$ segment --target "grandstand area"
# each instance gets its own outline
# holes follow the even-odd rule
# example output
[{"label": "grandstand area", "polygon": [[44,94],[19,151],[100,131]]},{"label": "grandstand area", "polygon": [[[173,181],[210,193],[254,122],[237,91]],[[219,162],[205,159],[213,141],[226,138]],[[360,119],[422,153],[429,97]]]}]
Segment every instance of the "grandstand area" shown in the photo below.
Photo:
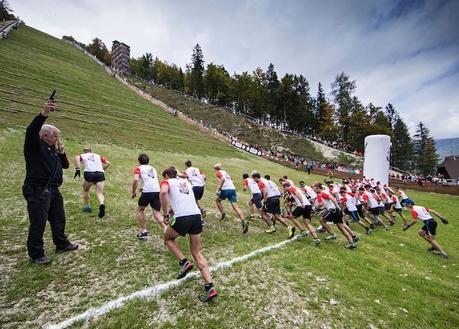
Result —
[{"label": "grandstand area", "polygon": [[[209,177],[203,204],[209,213],[203,235],[203,251],[212,266],[286,240],[286,231],[280,229],[273,235],[264,234],[265,224],[259,219],[252,221],[248,235],[242,235],[238,221],[234,217],[220,224],[214,200],[217,184],[211,166],[220,161],[236,181],[240,206],[245,214],[250,194],[242,192],[242,174],[255,169],[276,179],[284,175],[295,181],[304,180],[309,184],[325,180],[324,176],[304,173],[236,149],[218,138],[157,107],[121,83],[75,47],[30,27],[24,26],[10,33],[7,41],[0,41],[0,179],[2,204],[0,208],[0,328],[34,328],[51,326],[126,295],[173,280],[176,276],[177,262],[162,243],[162,230],[150,219],[148,223],[152,236],[146,241],[136,240],[136,201],[129,198],[133,173],[139,152],[147,152],[159,173],[170,164],[182,168],[188,158]],[[297,328],[459,328],[459,250],[457,216],[458,196],[407,190],[417,204],[436,209],[451,221],[448,226],[439,224],[439,239],[448,251],[450,259],[445,260],[426,251],[427,245],[417,236],[416,227],[404,233],[399,223],[386,233],[379,229],[371,236],[365,236],[360,227],[352,227],[363,237],[356,250],[344,250],[342,238],[313,248],[310,238],[295,240],[281,248],[264,253],[212,273],[220,295],[212,304],[203,304],[196,298],[202,289],[200,279],[192,279],[169,289],[152,299],[137,298],[114,310],[95,318],[83,319],[71,324],[70,328]],[[21,188],[25,172],[22,151],[25,127],[39,111],[53,89],[57,90],[58,112],[53,112],[48,121],[61,129],[70,160],[88,146],[108,158],[113,165],[107,172],[106,198],[107,216],[102,220],[82,212],[81,180],[73,178],[73,170],[67,170],[61,190],[66,202],[67,232],[71,240],[82,246],[74,253],[54,254],[49,228],[45,233],[46,249],[54,264],[45,268],[32,265],[27,256],[26,245],[28,219]],[[302,140],[284,139],[284,145],[294,152],[317,152]],[[151,93],[171,106],[181,110],[181,99],[172,95],[162,96],[152,88]],[[250,131],[257,128],[248,124],[239,132],[249,143],[262,144]],[[226,127],[230,119],[204,114],[200,119]],[[271,138],[285,139],[266,130],[261,132],[267,145]],[[187,241],[181,238],[178,243],[186,250]]]}]

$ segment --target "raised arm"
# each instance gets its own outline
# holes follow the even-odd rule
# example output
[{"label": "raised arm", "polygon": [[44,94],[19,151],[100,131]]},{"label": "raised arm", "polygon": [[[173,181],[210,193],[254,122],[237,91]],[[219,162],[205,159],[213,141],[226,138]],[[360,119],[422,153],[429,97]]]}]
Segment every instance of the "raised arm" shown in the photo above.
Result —
[{"label": "raised arm", "polygon": [[24,147],[24,151],[34,152],[39,144],[40,140],[39,132],[41,128],[46,120],[48,116],[49,112],[55,109],[55,105],[54,101],[48,101],[44,106],[42,110],[32,121],[27,128],[26,131]]}]

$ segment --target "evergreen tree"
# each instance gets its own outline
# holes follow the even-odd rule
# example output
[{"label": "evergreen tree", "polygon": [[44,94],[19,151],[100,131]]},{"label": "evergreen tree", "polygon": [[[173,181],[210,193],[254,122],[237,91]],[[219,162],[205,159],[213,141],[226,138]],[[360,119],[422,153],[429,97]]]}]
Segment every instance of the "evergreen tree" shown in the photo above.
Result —
[{"label": "evergreen tree", "polygon": [[393,131],[394,127],[394,126],[399,117],[399,114],[391,103],[388,103],[385,108],[385,115],[388,121],[389,125],[389,126]]},{"label": "evergreen tree", "polygon": [[0,21],[7,20],[11,20],[15,19],[15,16],[12,14],[13,10],[12,10],[10,5],[9,5],[8,1],[5,0],[1,0],[0,3]]},{"label": "evergreen tree", "polygon": [[407,171],[411,171],[414,161],[413,144],[407,127],[403,120],[399,116],[394,124],[391,151],[391,165],[397,168]]},{"label": "evergreen tree", "polygon": [[435,169],[438,163],[439,159],[434,141],[430,134],[429,130],[421,121],[417,127],[414,137],[414,149],[415,153],[416,165],[417,172],[425,176],[435,174]]},{"label": "evergreen tree", "polygon": [[332,94],[334,97],[334,101],[337,107],[337,117],[338,121],[342,134],[342,138],[344,142],[347,142],[351,124],[352,104],[352,94],[356,87],[355,81],[351,81],[349,76],[344,73],[340,73],[342,74],[337,75],[334,82],[331,84],[332,90]]},{"label": "evergreen tree", "polygon": [[191,67],[190,86],[190,92],[194,95],[200,99],[205,96],[204,79],[203,81],[204,69],[204,59],[202,50],[199,44],[196,44],[193,50]]},{"label": "evergreen tree", "polygon": [[213,63],[208,64],[203,78],[204,80],[204,85],[207,99],[213,104],[224,106],[229,103],[229,92],[231,83],[231,79],[228,73],[225,69],[223,65],[216,65]]},{"label": "evergreen tree", "polygon": [[314,134],[318,134],[320,130],[321,125],[323,124],[323,120],[322,116],[321,107],[326,101],[325,94],[321,83],[319,81],[318,86],[318,90],[316,98],[314,104],[314,113],[313,132]]},{"label": "evergreen tree", "polygon": [[270,117],[270,121],[278,124],[279,120],[283,120],[283,110],[280,105],[279,95],[279,91],[280,83],[278,79],[277,74],[274,70],[274,64],[270,63],[266,72],[267,85],[267,89],[266,110]]}]

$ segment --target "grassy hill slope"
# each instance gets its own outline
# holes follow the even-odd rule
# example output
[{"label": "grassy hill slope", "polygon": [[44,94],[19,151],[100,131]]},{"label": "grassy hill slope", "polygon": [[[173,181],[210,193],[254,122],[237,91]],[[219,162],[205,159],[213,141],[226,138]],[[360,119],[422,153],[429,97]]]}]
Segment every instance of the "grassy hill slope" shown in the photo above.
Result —
[{"label": "grassy hill slope", "polygon": [[[264,234],[265,225],[259,220],[252,221],[248,235],[242,236],[238,221],[232,216],[226,223],[219,223],[214,202],[216,185],[211,168],[214,162],[223,162],[237,183],[239,203],[246,214],[249,195],[240,189],[242,173],[257,169],[276,178],[286,174],[295,181],[302,179],[310,183],[324,178],[301,173],[238,151],[159,110],[105,74],[103,70],[73,47],[31,28],[22,27],[0,43],[0,184],[0,328],[36,328],[61,321],[121,296],[174,279],[178,264],[162,243],[160,229],[150,220],[151,239],[144,242],[136,240],[136,200],[130,199],[130,186],[137,156],[141,152],[147,152],[158,172],[173,163],[182,169],[184,160],[190,159],[207,173],[209,179],[203,203],[209,212],[203,236],[203,251],[212,265],[284,240],[287,232],[281,228],[273,235]],[[378,230],[367,238],[359,227],[353,227],[363,236],[358,249],[349,251],[343,249],[344,239],[322,244],[319,248],[312,247],[310,238],[295,241],[282,249],[265,254],[213,274],[220,296],[214,303],[205,306],[196,299],[202,288],[201,281],[191,280],[153,300],[136,300],[89,323],[78,322],[72,327],[109,328],[191,328],[284,328],[303,327],[344,328],[453,328],[459,326],[458,265],[459,251],[457,217],[458,197],[409,191],[410,196],[418,203],[437,209],[452,221],[449,226],[439,225],[439,239],[450,254],[450,260],[446,261],[425,251],[427,245],[417,237],[416,228],[404,233],[399,225],[388,232]],[[81,179],[74,180],[72,170],[66,170],[61,191],[65,199],[68,237],[82,246],[76,253],[54,254],[49,228],[45,235],[46,251],[54,263],[46,268],[30,265],[25,247],[28,219],[21,190],[24,173],[22,149],[25,128],[54,87],[58,90],[59,112],[52,113],[48,121],[62,129],[68,155],[72,158],[87,144],[114,164],[107,172],[106,196],[107,216],[102,220],[96,219],[96,214],[82,213]],[[185,238],[178,241],[187,250]]]},{"label": "grassy hill slope", "polygon": [[268,146],[273,150],[279,148],[284,149],[309,159],[320,160],[324,159],[322,153],[308,140],[289,134],[281,133],[280,131],[255,124],[243,116],[234,114],[221,108],[209,104],[207,105],[182,93],[170,89],[147,85],[145,82],[130,78],[131,83],[143,89],[154,97],[197,120],[201,120],[212,127],[223,131],[228,132],[249,144]]}]

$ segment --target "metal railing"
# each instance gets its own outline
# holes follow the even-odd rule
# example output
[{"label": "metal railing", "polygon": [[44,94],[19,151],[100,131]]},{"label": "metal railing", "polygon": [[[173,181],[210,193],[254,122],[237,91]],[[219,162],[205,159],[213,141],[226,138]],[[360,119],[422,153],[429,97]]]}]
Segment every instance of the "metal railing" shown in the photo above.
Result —
[{"label": "metal railing", "polygon": [[17,19],[12,21],[11,21],[4,25],[5,26],[0,27],[0,39],[6,39],[8,38],[8,34],[14,29],[16,29],[21,25],[23,24],[23,21],[19,19]]}]

